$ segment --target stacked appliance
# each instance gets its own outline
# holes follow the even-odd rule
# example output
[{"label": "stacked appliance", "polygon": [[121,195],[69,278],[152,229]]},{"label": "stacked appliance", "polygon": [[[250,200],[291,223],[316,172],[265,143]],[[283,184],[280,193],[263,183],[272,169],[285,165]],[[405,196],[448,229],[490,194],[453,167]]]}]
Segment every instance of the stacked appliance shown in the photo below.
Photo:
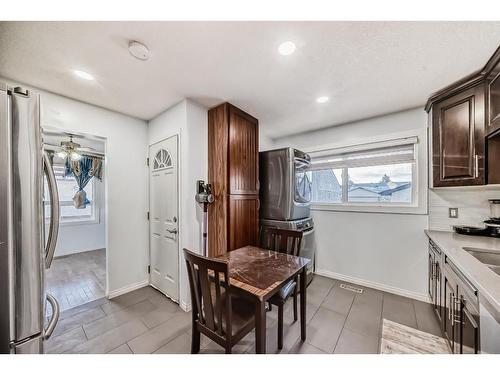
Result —
[{"label": "stacked appliance", "polygon": [[311,260],[308,270],[308,283],[312,280],[313,276],[315,256],[314,223],[310,215],[310,206],[312,193],[311,180],[311,174],[308,170],[310,165],[310,155],[293,148],[283,148],[259,153],[260,189],[260,215],[261,233],[266,227],[270,227],[303,231],[303,237],[300,255]]},{"label": "stacked appliance", "polygon": [[[39,95],[19,87],[12,88],[0,81],[0,353],[43,353],[43,341],[49,338],[55,327],[59,316],[59,306],[54,297],[44,291],[44,271],[51,265],[56,245],[59,223],[59,204],[56,181],[48,155],[43,149],[40,122]],[[49,230],[45,237],[43,194],[43,182],[45,172],[51,201]],[[46,301],[50,304],[52,313],[47,326],[43,325],[45,321]]]}]

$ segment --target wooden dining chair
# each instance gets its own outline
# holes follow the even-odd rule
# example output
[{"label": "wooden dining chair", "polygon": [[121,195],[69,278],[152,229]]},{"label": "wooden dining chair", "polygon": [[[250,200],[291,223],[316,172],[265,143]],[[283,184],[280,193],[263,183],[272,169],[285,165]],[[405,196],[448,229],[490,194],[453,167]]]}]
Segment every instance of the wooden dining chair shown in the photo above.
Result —
[{"label": "wooden dining chair", "polygon": [[228,261],[218,260],[201,256],[183,248],[187,267],[192,303],[192,334],[191,353],[198,353],[200,349],[200,337],[202,333],[218,344],[225,348],[226,353],[230,354],[233,346],[255,328],[255,306],[253,302],[235,295],[232,289],[228,275]]},{"label": "wooden dining chair", "polygon": [[[261,247],[278,252],[296,256],[300,256],[301,244],[303,235],[303,231],[290,230],[275,228],[263,228],[261,235]],[[270,298],[269,303],[278,307],[278,349],[282,349],[283,345],[283,312],[284,306],[290,296],[293,294],[293,303],[294,323],[298,319],[297,315],[298,305],[298,277],[295,277],[295,279],[290,281],[276,294]]]}]

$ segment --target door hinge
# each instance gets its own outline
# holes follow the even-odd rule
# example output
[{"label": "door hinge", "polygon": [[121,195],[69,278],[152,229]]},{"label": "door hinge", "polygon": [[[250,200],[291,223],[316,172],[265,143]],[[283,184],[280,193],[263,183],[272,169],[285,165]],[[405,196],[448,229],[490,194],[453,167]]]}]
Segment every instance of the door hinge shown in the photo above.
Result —
[{"label": "door hinge", "polygon": [[148,210],[147,215],[147,219],[149,222],[150,218],[150,213]]},{"label": "door hinge", "polygon": [[149,265],[148,264],[147,269],[148,274],[150,274],[150,272],[151,266]]},{"label": "door hinge", "polygon": [[146,165],[149,166],[149,159],[150,161],[149,156],[146,160]]}]

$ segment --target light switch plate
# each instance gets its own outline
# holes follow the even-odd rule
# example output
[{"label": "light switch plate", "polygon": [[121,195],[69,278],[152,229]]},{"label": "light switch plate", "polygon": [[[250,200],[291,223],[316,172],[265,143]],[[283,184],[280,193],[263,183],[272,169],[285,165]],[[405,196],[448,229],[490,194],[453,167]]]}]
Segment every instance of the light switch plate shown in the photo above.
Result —
[{"label": "light switch plate", "polygon": [[458,208],[449,208],[449,218],[458,218]]}]

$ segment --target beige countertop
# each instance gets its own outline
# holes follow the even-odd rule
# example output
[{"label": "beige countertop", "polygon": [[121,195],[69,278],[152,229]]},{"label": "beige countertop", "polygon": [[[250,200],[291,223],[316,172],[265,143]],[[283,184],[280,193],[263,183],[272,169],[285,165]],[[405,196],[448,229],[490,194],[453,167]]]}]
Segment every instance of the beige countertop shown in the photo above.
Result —
[{"label": "beige countertop", "polygon": [[471,236],[463,235],[452,232],[430,230],[426,230],[425,233],[448,257],[451,261],[478,290],[480,302],[487,307],[491,314],[495,316],[498,322],[500,317],[500,276],[494,272],[474,257],[464,250],[464,248],[472,248],[486,250],[500,253],[500,239],[480,236]]}]

